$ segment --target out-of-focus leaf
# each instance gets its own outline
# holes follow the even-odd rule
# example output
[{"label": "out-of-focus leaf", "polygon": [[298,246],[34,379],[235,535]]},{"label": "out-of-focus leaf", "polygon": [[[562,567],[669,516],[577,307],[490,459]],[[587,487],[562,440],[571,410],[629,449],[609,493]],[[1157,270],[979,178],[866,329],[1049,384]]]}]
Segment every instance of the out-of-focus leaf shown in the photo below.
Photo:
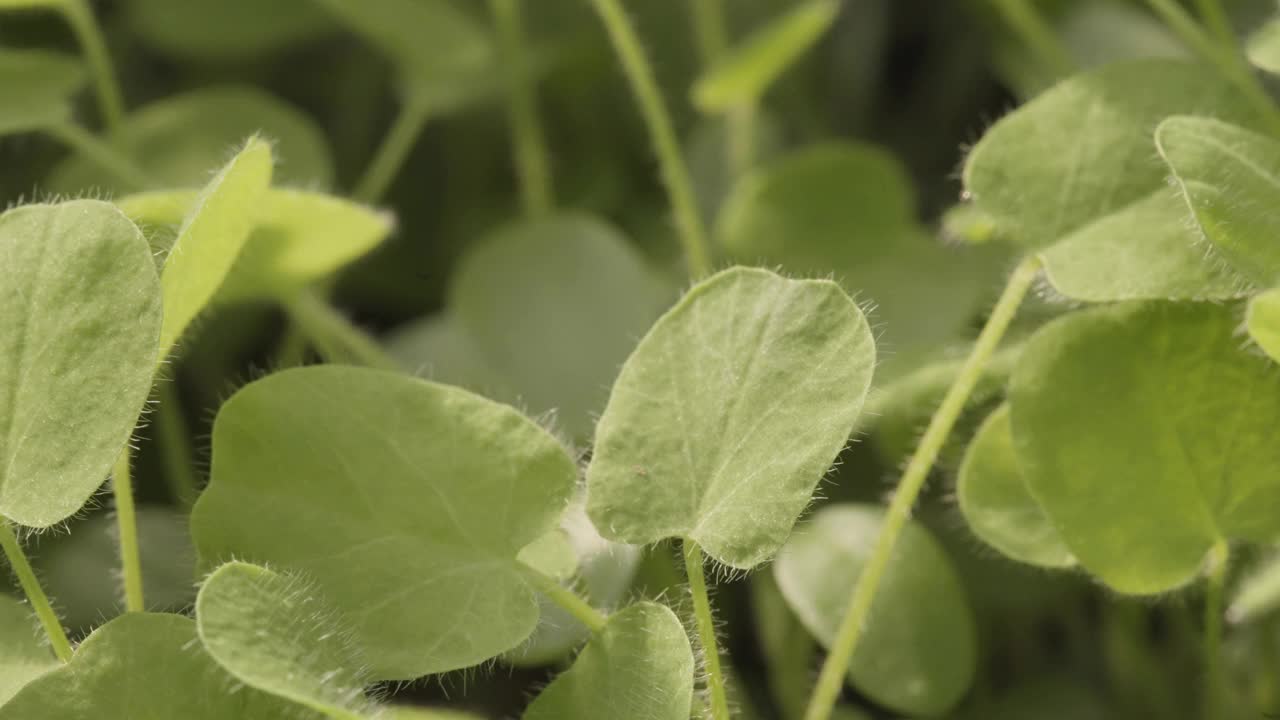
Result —
[{"label": "out-of-focus leaf", "polygon": [[60,664],[40,635],[36,621],[28,606],[9,596],[0,595],[0,706],[2,706],[23,687]]},{"label": "out-of-focus leaf", "polygon": [[218,0],[214,3],[203,0],[128,0],[124,5],[125,15],[130,26],[142,41],[170,55],[198,60],[241,61],[263,55],[315,37],[331,29],[332,22],[313,0]]},{"label": "out-of-focus leaf", "polygon": [[86,79],[84,68],[78,59],[60,53],[38,50],[0,49],[0,92],[5,100],[0,105],[0,135],[31,131],[51,127],[68,120],[71,112],[70,101],[84,86]]},{"label": "out-of-focus leaf", "polygon": [[1280,607],[1280,555],[1273,554],[1252,570],[1240,583],[1234,594],[1226,611],[1226,618],[1233,623],[1246,623],[1272,612]]},{"label": "out-of-focus leaf", "polygon": [[1280,289],[1272,289],[1256,295],[1249,303],[1246,315],[1246,327],[1249,335],[1260,348],[1276,361],[1280,363]]},{"label": "out-of-focus leaf", "polygon": [[1246,45],[1246,54],[1251,63],[1257,67],[1268,72],[1280,74],[1280,18],[1274,18],[1261,25],[1248,39]]}]

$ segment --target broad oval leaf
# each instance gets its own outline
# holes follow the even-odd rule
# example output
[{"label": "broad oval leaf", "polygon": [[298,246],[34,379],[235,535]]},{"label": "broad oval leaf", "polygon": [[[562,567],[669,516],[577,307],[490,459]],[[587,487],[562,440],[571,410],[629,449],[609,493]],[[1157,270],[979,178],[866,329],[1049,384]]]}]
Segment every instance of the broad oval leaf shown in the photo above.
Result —
[{"label": "broad oval leaf", "polygon": [[1249,301],[1246,316],[1246,327],[1249,335],[1267,355],[1280,363],[1280,289],[1273,289],[1258,294]]},{"label": "broad oval leaf", "polygon": [[1280,421],[1280,367],[1240,347],[1237,307],[1210,304],[1128,303],[1095,308],[1062,317],[1045,326],[1029,341],[1011,381],[1012,430],[1019,463],[1031,491],[1080,565],[1119,592],[1137,594],[1165,592],[1193,580],[1212,545],[1223,539],[1270,540],[1280,531],[1280,520],[1272,510],[1280,504],[1280,449],[1270,432]]},{"label": "broad oval leaf", "polygon": [[0,706],[2,706],[22,688],[40,676],[61,665],[41,636],[36,619],[26,604],[6,595],[0,595]]},{"label": "broad oval leaf", "polygon": [[0,332],[0,514],[26,526],[49,527],[76,513],[103,482],[130,436],[152,386],[161,317],[160,288],[149,249],[140,231],[119,210],[104,202],[81,200],[58,204],[18,207],[0,216]]},{"label": "broad oval leaf", "polygon": [[508,389],[499,372],[490,366],[484,355],[450,311],[446,310],[437,314],[412,321],[392,332],[383,342],[385,349],[402,366],[422,378],[446,384],[456,385],[498,401],[519,402],[518,394]]},{"label": "broad oval leaf", "polygon": [[[140,108],[129,115],[112,141],[162,188],[197,188],[205,186],[212,172],[226,164],[231,150],[241,145],[247,137],[257,134],[271,141],[279,164],[277,183],[326,188],[333,180],[333,163],[324,135],[316,123],[292,106],[255,88],[236,86],[216,86],[172,96]],[[90,188],[111,192],[130,189],[119,186],[119,180],[79,154],[58,165],[48,180],[48,186],[58,192],[81,193]]]},{"label": "broad oval leaf", "polygon": [[1074,566],[1074,559],[1045,514],[1028,489],[1014,450],[1008,404],[1003,404],[987,418],[971,442],[960,469],[957,490],[959,506],[971,530],[982,540],[1013,559],[1035,565],[1058,568]]},{"label": "broad oval leaf", "polygon": [[234,689],[235,681],[205,653],[196,637],[195,623],[182,616],[152,613],[130,613],[111,621],[91,634],[78,648],[72,662],[29,683],[0,709],[0,720],[84,720],[87,716],[99,720],[139,720],[143,718],[181,718],[185,720],[278,720],[282,718],[317,719],[321,716],[301,712],[279,699],[249,688]]},{"label": "broad oval leaf", "polygon": [[687,634],[676,615],[667,606],[642,601],[614,614],[577,657],[570,669],[560,675],[536,698],[523,715],[524,720],[562,720],[566,718],[610,718],[614,720],[687,720],[690,716],[693,690],[694,660]]},{"label": "broad oval leaf", "polygon": [[[913,715],[934,716],[943,714],[961,699],[971,684],[977,662],[976,631],[973,616],[959,579],[942,547],[924,527],[908,520],[885,571],[862,638],[849,669],[850,678],[860,692],[892,710]],[[785,599],[804,625],[825,646],[829,646],[845,613],[848,601],[883,525],[884,510],[877,506],[841,504],[826,506],[792,536],[774,564],[774,574]]]},{"label": "broad oval leaf", "polygon": [[1265,558],[1244,577],[1234,592],[1226,611],[1226,618],[1233,623],[1247,623],[1280,609],[1280,555],[1274,553]]},{"label": "broad oval leaf", "polygon": [[17,50],[0,48],[0,90],[4,96],[4,102],[0,109],[0,136],[52,127],[69,120],[71,112],[71,99],[85,86],[86,74],[82,65],[76,58],[62,54],[40,50]]},{"label": "broad oval leaf", "polygon": [[213,478],[193,511],[192,524],[197,550],[207,567],[219,560],[241,559],[305,574],[354,627],[354,638],[368,661],[373,679],[404,679],[473,665],[512,648],[533,632],[538,616],[536,597],[515,558],[521,549],[554,527],[576,483],[576,465],[556,439],[511,408],[456,389],[386,372],[351,367],[321,366],[286,370],[246,386],[223,405],[213,428]]},{"label": "broad oval leaf", "polygon": [[1270,73],[1280,74],[1280,18],[1272,18],[1263,24],[1251,34],[1246,43],[1246,54],[1251,63],[1257,67]]},{"label": "broad oval leaf", "polygon": [[775,19],[751,35],[698,78],[692,89],[693,102],[703,112],[721,112],[736,106],[756,102],[775,80],[817,42],[834,21],[841,8],[840,0],[808,0]]},{"label": "broad oval leaf", "polygon": [[1246,129],[1210,118],[1174,117],[1161,122],[1155,134],[1157,148],[1170,170],[1203,235],[1233,267],[1254,282],[1267,287],[1280,283],[1280,246],[1276,242],[1280,222],[1270,210],[1280,199],[1280,142]]},{"label": "broad oval leaf", "polygon": [[353,641],[343,619],[329,607],[306,580],[243,562],[230,562],[218,568],[203,582],[196,604],[197,632],[206,651],[228,673],[251,687],[301,704],[332,717],[347,718],[373,713],[374,707],[363,694],[366,683],[360,650]]},{"label": "broad oval leaf", "polygon": [[243,61],[313,38],[332,29],[332,20],[311,0],[274,0],[264,3],[259,0],[219,0],[215,2],[200,0],[128,0],[124,5],[125,16],[131,28],[143,42],[170,55],[208,61]]},{"label": "broad oval leaf", "polygon": [[747,570],[775,555],[822,477],[846,443],[867,394],[875,362],[875,344],[864,316],[837,284],[828,281],[787,279],[761,269],[733,268],[700,283],[656,323],[624,365],[596,431],[594,453],[587,475],[589,516],[604,537],[633,544],[648,544],[671,536],[696,540],[715,560]]},{"label": "broad oval leaf", "polygon": [[536,414],[555,409],[559,423],[575,438],[589,438],[595,416],[605,404],[610,384],[641,334],[661,312],[673,294],[618,231],[607,224],[587,215],[563,214],[541,220],[514,224],[496,232],[465,255],[451,279],[450,310],[462,330],[523,405]]},{"label": "broad oval leaf", "polygon": [[235,262],[257,221],[260,199],[270,185],[273,166],[271,146],[258,138],[252,136],[243,148],[209,183],[197,196],[178,231],[175,242],[165,261],[161,276],[164,307],[164,320],[160,336],[159,357],[164,360],[188,326],[210,301]]}]

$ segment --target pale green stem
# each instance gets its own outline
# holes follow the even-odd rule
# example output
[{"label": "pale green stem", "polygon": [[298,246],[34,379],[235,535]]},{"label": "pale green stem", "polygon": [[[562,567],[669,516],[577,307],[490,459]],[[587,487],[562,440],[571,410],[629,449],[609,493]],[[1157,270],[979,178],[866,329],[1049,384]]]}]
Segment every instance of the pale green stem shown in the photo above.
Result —
[{"label": "pale green stem", "polygon": [[522,563],[522,569],[526,577],[535,587],[539,591],[593,632],[598,632],[603,629],[607,621],[605,616],[581,597],[553,578],[530,566]]},{"label": "pale green stem", "polygon": [[[726,131],[726,159],[731,178],[739,176],[750,168],[754,161],[754,128],[757,110],[757,101],[752,99],[730,109],[724,116]],[[725,56],[728,49],[728,40],[724,12],[723,0],[692,0],[691,5],[693,24],[704,69],[708,71]]]},{"label": "pale green stem", "polygon": [[846,611],[822,668],[806,714],[806,720],[827,720],[842,688],[847,671],[867,622],[874,599],[899,537],[909,518],[914,505],[940,452],[983,373],[984,368],[1009,326],[1041,267],[1040,257],[1033,255],[1023,260],[1014,270],[962,367],[933,416],[907,466],[890,502],[884,521],[871,553],[856,583]]},{"label": "pale green stem", "polygon": [[104,121],[108,131],[114,133],[121,125],[124,113],[122,95],[116,73],[101,32],[91,10],[85,0],[60,0],[56,6],[68,22],[83,49],[92,74]]},{"label": "pale green stem", "polygon": [[158,436],[164,467],[164,475],[169,485],[171,494],[181,509],[189,511],[197,498],[199,490],[189,439],[189,430],[182,409],[179,395],[176,390],[176,381],[163,381],[158,386],[159,405],[156,411],[156,421]]},{"label": "pale green stem", "polygon": [[726,117],[728,142],[728,160],[731,176],[736,177],[746,172],[754,163],[755,150],[754,143],[757,106],[754,101],[747,101],[730,109]]},{"label": "pale green stem", "polygon": [[429,104],[414,101],[402,106],[365,172],[352,191],[353,198],[359,202],[371,204],[381,200],[399,172],[416,142],[431,113]]},{"label": "pale green stem", "polygon": [[1058,37],[1029,0],[992,0],[1005,21],[1027,47],[1043,65],[1058,77],[1064,77],[1075,71],[1075,63],[1070,54]]},{"label": "pale green stem", "polygon": [[273,370],[277,371],[302,365],[305,361],[308,345],[307,338],[299,329],[296,323],[289,321],[274,355],[272,366]]},{"label": "pale green stem", "polygon": [[730,716],[724,677],[707,587],[705,581],[703,555],[698,543],[685,537],[682,541],[684,561],[691,592],[696,626],[705,661],[710,695],[711,716],[713,720],[729,720]]},{"label": "pale green stem", "polygon": [[68,122],[45,127],[44,131],[49,135],[116,177],[137,191],[155,186],[146,172],[114,148],[74,123]]},{"label": "pale green stem", "polygon": [[399,363],[387,353],[375,340],[327,303],[321,296],[310,290],[305,290],[285,301],[285,308],[293,320],[325,359],[330,362],[350,362],[367,367],[397,371],[402,370]]},{"label": "pale green stem", "polygon": [[1235,46],[1236,39],[1228,16],[1220,0],[1196,0],[1197,10],[1206,28],[1214,35],[1218,42],[1226,46]]},{"label": "pale green stem", "polygon": [[1229,547],[1225,540],[1219,540],[1212,548],[1209,559],[1205,606],[1204,651],[1205,678],[1204,697],[1204,720],[1221,720],[1223,713],[1222,701],[1223,691],[1223,673],[1220,660],[1223,622],[1223,599],[1230,556]]},{"label": "pale green stem", "polygon": [[721,59],[728,47],[723,0],[690,0],[691,18],[703,67],[709,67]]},{"label": "pale green stem", "polygon": [[544,132],[538,115],[519,3],[523,0],[490,0],[491,10],[504,57],[509,85],[508,98],[508,113],[524,211],[529,217],[541,217],[553,208],[553,187]]},{"label": "pale green stem", "polygon": [[64,663],[69,662],[72,655],[72,650],[64,629],[25,554],[8,520],[0,519],[0,544],[23,590],[48,636],[55,655]]},{"label": "pale green stem", "polygon": [[1215,66],[1219,73],[1239,91],[1242,96],[1267,123],[1273,133],[1280,135],[1280,111],[1234,44],[1221,45],[1208,36],[1191,15],[1174,0],[1147,0],[1149,5],[1175,34],[1204,60]]},{"label": "pale green stem", "polygon": [[671,119],[647,58],[619,0],[590,0],[609,35],[645,119],[658,160],[691,276],[696,279],[710,274],[711,262],[705,229],[699,213],[689,173],[672,125]]},{"label": "pale green stem", "polygon": [[145,607],[136,514],[131,475],[131,449],[127,444],[119,457],[113,470],[112,489],[115,503],[121,563],[125,592],[126,610],[130,612],[143,612]]}]

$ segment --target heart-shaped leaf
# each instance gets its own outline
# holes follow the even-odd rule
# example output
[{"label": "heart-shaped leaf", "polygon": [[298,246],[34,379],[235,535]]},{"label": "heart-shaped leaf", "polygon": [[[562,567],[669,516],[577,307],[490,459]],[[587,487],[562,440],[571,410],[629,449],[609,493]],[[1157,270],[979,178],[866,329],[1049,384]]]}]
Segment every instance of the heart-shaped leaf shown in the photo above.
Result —
[{"label": "heart-shaped leaf", "polygon": [[577,657],[569,670],[561,674],[536,698],[523,715],[524,720],[562,720],[566,718],[610,718],[614,720],[688,720],[692,703],[694,659],[686,632],[675,614],[665,606],[642,601],[614,614]]},{"label": "heart-shaped leaf", "polygon": [[0,340],[0,514],[26,526],[49,527],[78,511],[104,480],[130,436],[152,385],[161,318],[160,287],[148,247],[140,231],[117,209],[103,202],[85,200],[15,208],[0,217]]},{"label": "heart-shaped leaf", "polygon": [[[857,690],[894,711],[923,716],[941,716],[964,696],[973,678],[977,659],[976,632],[973,616],[958,577],[947,555],[928,530],[909,520],[896,545],[872,607],[869,620],[848,672]],[[882,508],[866,505],[827,505],[792,536],[774,564],[774,574],[785,599],[804,625],[825,646],[829,646],[845,613],[848,600],[877,539],[885,516]]]},{"label": "heart-shaped leaf", "polygon": [[1280,289],[1273,289],[1258,294],[1250,300],[1246,315],[1246,327],[1250,337],[1256,342],[1261,349],[1278,362],[1280,362]]},{"label": "heart-shaped leaf", "polygon": [[136,720],[155,718],[181,718],[185,720],[279,720],[283,718],[318,719],[319,715],[307,714],[270,695],[246,688],[234,690],[235,680],[214,663],[197,640],[194,621],[175,615],[131,612],[99,628],[82,643],[70,663],[29,683],[8,703],[0,707],[0,720],[85,720]]},{"label": "heart-shaped leaf", "polygon": [[123,9],[130,26],[143,42],[170,55],[207,61],[241,61],[263,55],[312,38],[332,29],[332,22],[313,0],[273,0],[265,4],[257,0],[219,0],[211,3],[200,0],[128,0]]},{"label": "heart-shaped leaf", "polygon": [[960,469],[957,490],[959,506],[969,526],[978,537],[1011,558],[1035,565],[1050,567],[1069,567],[1076,562],[1036,500],[1032,497],[1018,463],[1012,437],[1009,408],[1005,403],[987,418],[970,444]]},{"label": "heart-shaped leaf", "polygon": [[1270,540],[1280,531],[1280,480],[1273,470],[1280,465],[1280,446],[1273,442],[1272,430],[1280,421],[1280,372],[1270,361],[1242,348],[1234,333],[1239,324],[1237,307],[1212,304],[1132,303],[1090,309],[1059,318],[1037,332],[1025,349],[1010,384],[1013,438],[1020,466],[1031,491],[1080,565],[1117,591],[1138,594],[1165,592],[1196,577],[1206,554],[1217,542],[1231,539]]},{"label": "heart-shaped leaf", "polygon": [[648,544],[671,536],[696,540],[715,560],[747,570],[775,555],[822,477],[846,443],[865,399],[875,362],[875,344],[864,316],[837,284],[827,281],[786,279],[765,270],[733,268],[700,283],[656,323],[624,365],[597,429],[593,457],[588,470],[588,515],[604,537],[633,544]]},{"label": "heart-shaped leaf", "polygon": [[321,366],[286,370],[246,386],[223,405],[213,428],[213,478],[193,511],[192,526],[197,549],[206,565],[235,557],[305,574],[354,627],[353,637],[376,679],[405,679],[475,664],[514,647],[533,631],[538,617],[536,597],[515,557],[521,549],[554,527],[577,480],[576,465],[556,439],[512,409],[457,389],[386,372],[349,367]]},{"label": "heart-shaped leaf", "polygon": [[42,641],[36,620],[26,605],[6,595],[0,595],[0,706],[2,706],[22,688],[37,678],[60,665],[46,642]]},{"label": "heart-shaped leaf", "polygon": [[4,102],[0,109],[0,136],[42,129],[55,126],[69,119],[71,112],[71,98],[84,87],[86,79],[84,68],[76,58],[49,51],[0,49],[0,91],[4,96]]}]

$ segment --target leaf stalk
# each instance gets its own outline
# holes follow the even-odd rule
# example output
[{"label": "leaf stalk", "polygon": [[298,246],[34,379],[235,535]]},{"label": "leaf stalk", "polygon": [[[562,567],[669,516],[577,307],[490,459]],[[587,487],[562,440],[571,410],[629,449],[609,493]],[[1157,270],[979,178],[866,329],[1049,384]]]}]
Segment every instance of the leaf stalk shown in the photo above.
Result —
[{"label": "leaf stalk", "polygon": [[695,620],[700,643],[702,647],[708,679],[712,720],[730,720],[725,682],[705,578],[703,553],[695,541],[684,537],[681,544],[692,597]]},{"label": "leaf stalk", "polygon": [[352,196],[356,201],[367,204],[378,203],[384,196],[407,159],[431,114],[431,108],[426,102],[411,101],[401,107],[391,126],[366,170],[353,189]]},{"label": "leaf stalk", "polygon": [[354,325],[313,290],[304,290],[284,301],[286,310],[303,334],[308,337],[319,353],[329,362],[350,363],[372,368],[395,371],[402,371],[400,364],[393,358],[369,335]]},{"label": "leaf stalk", "polygon": [[112,474],[112,490],[115,503],[119,542],[119,548],[125,595],[126,608],[127,612],[145,612],[145,606],[136,513],[131,473],[131,449],[127,444],[118,458]]},{"label": "leaf stalk", "polygon": [[64,629],[25,554],[9,521],[0,519],[0,545],[14,571],[23,590],[48,636],[55,655],[64,663],[69,662],[73,653]]},{"label": "leaf stalk", "polygon": [[1204,719],[1209,720],[1218,720],[1222,717],[1223,673],[1220,660],[1223,628],[1223,608],[1226,580],[1230,558],[1229,546],[1225,540],[1218,540],[1210,551],[1207,571],[1208,575],[1205,604],[1204,656],[1205,676],[1204,699]]},{"label": "leaf stalk", "polygon": [[508,114],[524,213],[531,218],[543,217],[550,212],[554,205],[552,180],[545,134],[538,114],[520,7],[521,0],[490,0],[491,11],[505,64],[508,68]]},{"label": "leaf stalk", "polygon": [[530,566],[522,563],[521,568],[528,580],[543,594],[589,629],[593,633],[598,632],[604,628],[607,621],[606,617],[584,599],[553,578]]}]

